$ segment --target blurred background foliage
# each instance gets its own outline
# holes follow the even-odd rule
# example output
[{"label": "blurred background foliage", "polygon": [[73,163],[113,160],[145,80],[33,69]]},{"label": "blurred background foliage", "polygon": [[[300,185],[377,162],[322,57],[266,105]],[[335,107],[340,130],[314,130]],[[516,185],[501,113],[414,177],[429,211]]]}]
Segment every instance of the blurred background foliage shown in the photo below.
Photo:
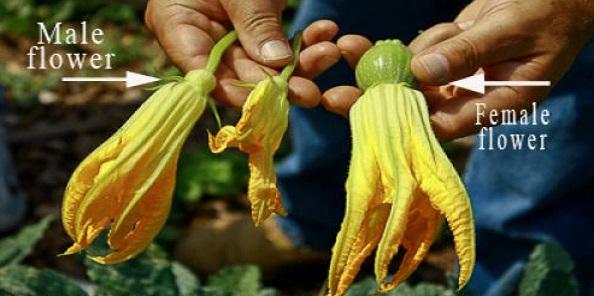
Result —
[{"label": "blurred background foliage", "polygon": [[[24,264],[24,259],[30,255],[34,247],[43,236],[53,218],[49,215],[37,223],[24,228],[20,233],[0,241],[0,295],[59,295],[63,296],[94,295],[130,295],[131,291],[136,295],[239,296],[272,296],[280,294],[276,289],[264,286],[261,272],[256,266],[248,265],[227,267],[210,276],[203,282],[190,270],[182,264],[169,258],[167,252],[154,243],[140,256],[123,264],[104,266],[79,255],[79,259],[84,262],[88,280],[84,281],[74,279],[53,270],[35,268]],[[572,273],[574,264],[569,255],[558,244],[551,242],[546,242],[537,246],[531,254],[525,269],[517,296],[578,296],[576,277]],[[376,281],[370,277],[364,277],[353,285],[345,296],[474,296],[471,292],[465,290],[457,292],[456,275],[449,275],[448,287],[424,282],[414,285],[404,283],[394,290],[384,294],[378,294]],[[324,295],[323,287],[318,295]]]},{"label": "blurred background foliage", "polygon": [[208,148],[204,147],[182,155],[178,168],[175,195],[177,199],[186,203],[193,203],[198,202],[204,195],[215,196],[235,196],[240,195],[247,184],[248,177],[247,158],[245,155],[233,151],[225,152],[214,157]]},{"label": "blurred background foliage", "polygon": [[[25,71],[25,54],[30,46],[35,44],[39,37],[37,22],[43,22],[49,29],[57,22],[76,25],[81,21],[87,21],[89,27],[101,27],[105,32],[105,41],[98,45],[56,45],[48,46],[49,54],[55,52],[113,53],[117,55],[112,64],[117,68],[123,68],[145,72],[147,67],[165,72],[171,72],[172,67],[161,53],[143,25],[143,14],[145,1],[128,1],[124,3],[119,1],[75,0],[48,1],[38,0],[2,0],[0,4],[0,59],[2,63],[0,70],[0,83],[6,87],[8,100],[20,108],[28,108],[36,106],[40,103],[53,103],[59,99],[59,103],[76,104],[85,103],[93,98],[92,94],[82,98],[78,93],[77,89],[59,84],[61,76],[68,74],[93,75],[97,74],[108,75],[113,73],[99,73],[95,70],[84,69],[75,74],[73,70],[55,71]],[[140,96],[136,94],[132,100],[139,100]],[[61,29],[66,31],[66,25]],[[58,95],[48,95],[50,93]]]}]

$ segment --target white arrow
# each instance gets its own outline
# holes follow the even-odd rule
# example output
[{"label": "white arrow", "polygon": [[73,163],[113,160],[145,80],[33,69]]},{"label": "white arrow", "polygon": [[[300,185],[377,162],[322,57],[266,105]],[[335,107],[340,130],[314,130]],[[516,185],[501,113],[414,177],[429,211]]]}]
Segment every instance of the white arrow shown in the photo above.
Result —
[{"label": "white arrow", "polygon": [[126,87],[133,87],[146,84],[152,83],[161,80],[155,77],[149,76],[127,71],[125,77],[63,77],[62,80],[64,82],[126,82]]},{"label": "white arrow", "polygon": [[552,85],[550,81],[485,81],[485,74],[478,74],[456,81],[450,83],[450,84],[458,87],[473,91],[478,93],[485,94],[485,86],[508,86],[531,87],[537,87],[548,86]]}]

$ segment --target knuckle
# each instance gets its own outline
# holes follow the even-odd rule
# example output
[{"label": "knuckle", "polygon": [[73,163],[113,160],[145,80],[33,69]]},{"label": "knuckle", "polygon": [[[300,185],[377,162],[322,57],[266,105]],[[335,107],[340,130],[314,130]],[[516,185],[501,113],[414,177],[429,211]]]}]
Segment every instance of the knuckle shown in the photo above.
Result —
[{"label": "knuckle", "polygon": [[185,9],[172,9],[167,13],[167,17],[166,19],[172,24],[183,24],[189,22],[191,18],[191,14]]},{"label": "knuckle", "polygon": [[503,91],[507,92],[506,93],[506,96],[510,101],[509,105],[518,109],[519,109],[523,108],[530,103],[531,103],[531,100],[535,100],[537,98],[531,98],[527,96],[525,92],[521,89],[517,87],[503,87]]},{"label": "knuckle", "polygon": [[438,40],[443,40],[456,35],[461,32],[461,30],[459,26],[453,23],[445,23],[447,24],[442,24],[438,27],[432,32],[433,38],[437,39]]},{"label": "knuckle", "polygon": [[477,69],[482,66],[480,63],[480,50],[476,42],[465,36],[460,36],[460,37],[453,39],[450,50],[457,60],[464,64],[473,69]]},{"label": "knuckle", "polygon": [[164,26],[168,27],[172,25],[182,24],[191,22],[196,13],[192,10],[185,6],[176,2],[171,2],[171,3],[161,0],[149,0],[144,16],[144,20],[147,27],[156,34]]},{"label": "knuckle", "polygon": [[149,31],[153,32],[153,11],[152,6],[154,2],[153,0],[149,0],[147,4],[147,6],[144,13],[144,21],[145,25],[149,30]]},{"label": "knuckle", "polygon": [[429,29],[430,30],[437,32],[449,31],[453,29],[456,25],[452,23],[448,23],[444,22],[445,23],[440,23],[436,25]]},{"label": "knuckle", "polygon": [[449,116],[442,112],[435,112],[430,118],[431,124],[437,137],[441,141],[447,141],[451,140],[455,138],[458,131],[458,126],[454,122]]},{"label": "knuckle", "polygon": [[433,118],[433,125],[435,125],[442,133],[450,135],[450,134],[454,134],[459,128],[459,127],[451,118],[451,117],[442,112],[435,112]]},{"label": "knuckle", "polygon": [[[279,19],[277,14],[272,11],[268,11],[260,9],[250,11],[244,10],[239,14],[239,20],[243,25],[246,31],[258,33],[262,32],[262,33],[278,29],[278,25]],[[268,36],[256,36],[261,38],[265,38]]]}]

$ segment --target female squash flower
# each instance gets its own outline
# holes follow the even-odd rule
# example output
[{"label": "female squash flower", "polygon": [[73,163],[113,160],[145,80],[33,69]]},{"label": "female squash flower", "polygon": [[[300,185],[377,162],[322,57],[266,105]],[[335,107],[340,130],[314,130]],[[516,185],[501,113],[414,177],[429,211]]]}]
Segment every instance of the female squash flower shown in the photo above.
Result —
[{"label": "female squash flower", "polygon": [[288,94],[288,81],[298,61],[301,38],[299,33],[293,43],[294,55],[293,62],[285,68],[279,76],[271,76],[266,73],[266,78],[255,85],[244,104],[241,117],[236,126],[225,126],[213,137],[209,132],[209,145],[212,153],[221,153],[229,147],[236,147],[249,155],[249,163],[250,177],[248,187],[248,198],[251,204],[253,221],[257,226],[273,213],[281,215],[287,215],[281,204],[280,193],[276,184],[276,176],[273,157],[280,145],[288,126],[289,107]]},{"label": "female squash flower", "polygon": [[[475,248],[474,227],[471,207],[467,193],[456,171],[443,151],[431,128],[424,96],[419,92],[410,88],[413,78],[409,68],[411,55],[407,48],[396,40],[379,42],[363,56],[356,69],[357,83],[365,92],[351,108],[350,119],[353,142],[351,163],[346,184],[347,196],[346,214],[333,249],[329,278],[329,295],[342,295],[349,287],[365,259],[376,249],[375,260],[375,275],[381,290],[386,291],[394,288],[403,281],[416,269],[427,253],[440,224],[440,214],[444,215],[453,233],[456,251],[460,264],[459,286],[463,287],[469,280],[475,262]],[[401,245],[405,251],[398,268],[390,280],[386,281],[389,266]]]},{"label": "female squash flower", "polygon": [[145,249],[163,226],[170,210],[175,182],[177,163],[180,151],[193,126],[203,113],[210,92],[215,88],[216,80],[213,74],[217,68],[223,51],[236,40],[236,33],[230,33],[214,47],[207,68],[191,71],[185,77],[161,87],[139,108],[119,130],[85,159],[73,173],[65,191],[62,210],[62,221],[67,234],[74,240],[74,244],[63,254],[68,255],[87,249],[103,231],[109,229],[107,242],[112,252],[103,256],[90,256],[94,261],[105,264],[122,262],[135,256]]}]

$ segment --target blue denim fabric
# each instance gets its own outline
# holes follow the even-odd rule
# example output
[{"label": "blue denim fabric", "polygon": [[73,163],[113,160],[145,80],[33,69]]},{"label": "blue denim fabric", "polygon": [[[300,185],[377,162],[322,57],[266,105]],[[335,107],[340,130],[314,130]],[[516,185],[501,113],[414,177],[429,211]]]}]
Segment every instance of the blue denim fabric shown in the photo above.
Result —
[{"label": "blue denim fabric", "polygon": [[[494,135],[521,133],[548,134],[549,141],[545,151],[514,150],[492,151],[475,149],[468,164],[465,181],[473,204],[477,230],[477,259],[481,269],[473,275],[478,290],[483,291],[499,279],[516,272],[512,264],[521,263],[536,243],[550,239],[560,242],[570,253],[577,264],[576,271],[582,285],[582,292],[591,289],[594,277],[594,239],[585,235],[594,229],[594,202],[592,190],[594,157],[594,122],[590,119],[594,111],[594,78],[591,72],[594,67],[594,43],[582,55],[571,72],[555,89],[552,95],[539,107],[540,111],[547,109],[551,113],[549,125],[529,126],[500,126],[494,129]],[[490,295],[514,295],[497,292]]]},{"label": "blue denim fabric", "polygon": [[[593,193],[586,191],[594,179],[594,171],[588,168],[594,164],[592,153],[594,146],[594,121],[588,120],[588,114],[594,114],[594,45],[589,45],[571,71],[542,106],[551,112],[551,123],[547,126],[508,126],[495,128],[495,133],[547,133],[549,138],[547,151],[474,151],[469,162],[465,180],[472,200],[477,228],[477,264],[470,287],[481,295],[511,295],[522,273],[524,261],[532,249],[540,240],[553,239],[561,243],[573,256],[583,292],[592,283],[594,264],[594,240],[589,237],[594,227],[594,204]],[[282,230],[297,244],[327,251],[332,245],[344,212],[344,183],[346,179],[350,149],[349,121],[318,108],[311,110],[292,108],[291,113],[291,134],[293,142],[293,153],[278,166],[279,182],[289,217],[279,219]],[[339,24],[342,34],[354,33],[366,35],[372,39],[398,38],[408,42],[421,30],[443,21],[452,20],[462,7],[465,1],[438,0],[404,1],[385,0],[370,2],[354,0],[305,0],[297,16],[294,30],[300,30],[313,21],[323,18],[332,19]],[[343,63],[316,80],[322,89],[341,84],[353,84],[353,72]]]},{"label": "blue denim fabric", "polygon": [[[3,125],[0,123],[0,233],[3,232],[8,231],[16,227],[23,217],[25,212],[25,203],[23,198],[17,190],[16,174],[12,166],[10,155],[7,145],[7,141],[6,132]],[[0,86],[0,116],[3,111],[4,95],[4,90]]]}]

